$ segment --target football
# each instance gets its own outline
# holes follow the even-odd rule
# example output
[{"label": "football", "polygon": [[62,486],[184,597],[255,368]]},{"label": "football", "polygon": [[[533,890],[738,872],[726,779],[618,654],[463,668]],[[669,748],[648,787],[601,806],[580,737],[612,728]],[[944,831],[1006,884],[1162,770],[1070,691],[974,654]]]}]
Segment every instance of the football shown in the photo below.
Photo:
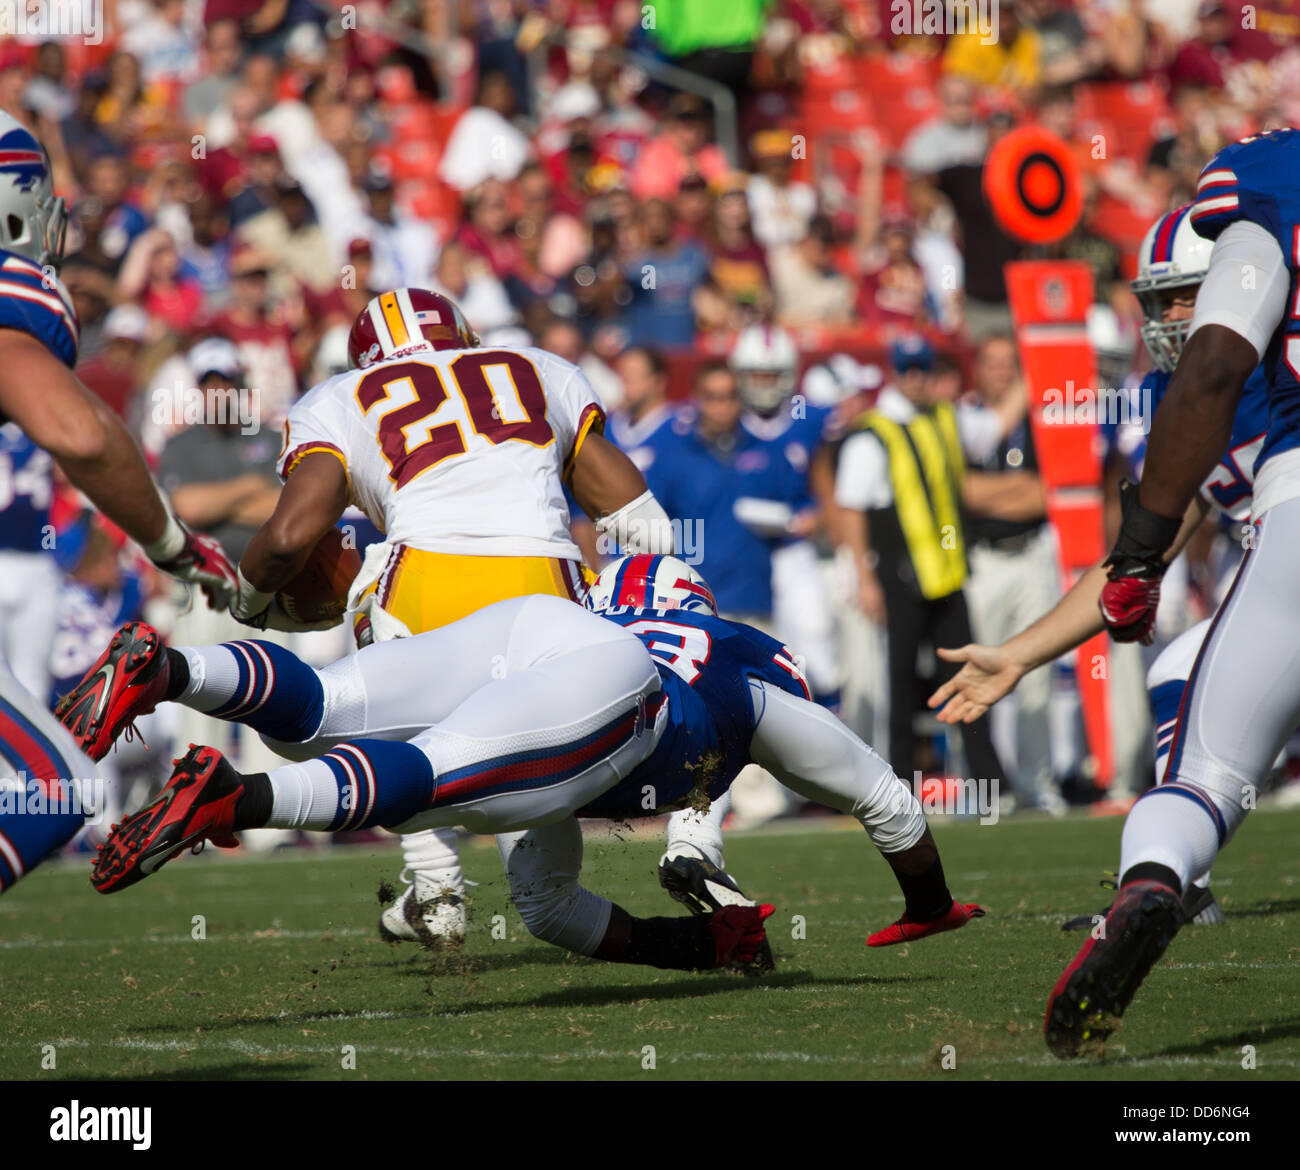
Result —
[{"label": "football", "polygon": [[315,622],[341,619],[346,609],[348,591],[362,564],[361,556],[355,548],[346,544],[343,532],[336,528],[327,532],[317,544],[301,571],[278,592],[277,599],[285,612],[296,621]]}]

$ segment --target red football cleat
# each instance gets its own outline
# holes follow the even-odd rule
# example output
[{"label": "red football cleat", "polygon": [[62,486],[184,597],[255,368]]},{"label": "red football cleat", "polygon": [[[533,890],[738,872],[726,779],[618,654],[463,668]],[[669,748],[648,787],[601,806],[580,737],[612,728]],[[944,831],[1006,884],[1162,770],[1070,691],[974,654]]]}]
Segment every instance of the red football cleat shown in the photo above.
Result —
[{"label": "red football cleat", "polygon": [[241,777],[216,749],[192,745],[185,757],[176,761],[170,780],[157,797],[120,824],[114,825],[108,839],[99,848],[91,876],[92,883],[100,893],[113,893],[144,879],[187,848],[209,840],[222,847],[234,847],[239,842],[233,837],[235,806],[244,789]]},{"label": "red football cleat", "polygon": [[764,920],[774,913],[774,905],[765,903],[751,906],[737,905],[727,906],[709,916],[709,926],[715,942],[716,952],[715,968],[734,965],[743,967],[753,962],[766,938]]},{"label": "red football cleat", "polygon": [[1121,888],[1098,933],[1088,939],[1058,980],[1049,997],[1044,1029],[1047,1046],[1060,1059],[1072,1059],[1085,1047],[1099,1046],[1118,1027],[1119,1021],[1154,963],[1159,959],[1185,921],[1182,897],[1167,885],[1153,881],[1136,881]]},{"label": "red football cleat", "polygon": [[973,919],[985,916],[985,911],[977,904],[959,904],[954,901],[948,911],[938,918],[924,922],[915,922],[907,914],[889,926],[870,935],[865,944],[874,948],[914,941],[931,935],[961,928]]},{"label": "red football cleat", "polygon": [[97,761],[103,758],[124,730],[131,736],[135,718],[153,711],[166,692],[169,678],[168,658],[161,637],[155,629],[143,622],[131,622],[119,629],[104,652],[83,679],[57,703],[54,713],[91,758]]}]

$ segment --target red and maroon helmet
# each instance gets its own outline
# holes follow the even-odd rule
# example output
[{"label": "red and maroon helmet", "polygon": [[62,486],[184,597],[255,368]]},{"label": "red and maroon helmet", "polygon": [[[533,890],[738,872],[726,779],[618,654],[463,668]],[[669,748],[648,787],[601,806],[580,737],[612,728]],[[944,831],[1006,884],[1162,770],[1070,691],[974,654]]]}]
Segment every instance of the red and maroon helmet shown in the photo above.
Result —
[{"label": "red and maroon helmet", "polygon": [[409,352],[473,348],[480,345],[479,337],[469,325],[458,306],[448,298],[432,291],[416,288],[400,288],[385,292],[371,299],[355,320],[348,338],[349,363],[352,369],[364,369],[376,362]]}]

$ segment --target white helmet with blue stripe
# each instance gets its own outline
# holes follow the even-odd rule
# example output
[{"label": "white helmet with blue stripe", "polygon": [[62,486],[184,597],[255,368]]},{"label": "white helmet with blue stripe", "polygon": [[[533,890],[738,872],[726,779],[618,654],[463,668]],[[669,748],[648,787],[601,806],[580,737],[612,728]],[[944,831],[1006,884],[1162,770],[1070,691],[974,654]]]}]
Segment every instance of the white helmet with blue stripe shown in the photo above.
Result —
[{"label": "white helmet with blue stripe", "polygon": [[64,198],[54,196],[48,158],[36,138],[13,115],[0,111],[0,249],[25,257],[42,266],[58,266],[62,259],[67,220]]},{"label": "white helmet with blue stripe", "polygon": [[1143,238],[1138,255],[1138,273],[1131,286],[1141,305],[1145,320],[1140,332],[1156,368],[1171,374],[1176,366],[1188,333],[1191,318],[1170,322],[1162,320],[1170,293],[1194,290],[1201,284],[1208,270],[1213,243],[1195,233],[1189,213],[1192,205],[1188,204],[1164,215],[1154,223]]},{"label": "white helmet with blue stripe", "polygon": [[637,554],[620,558],[606,566],[589,588],[584,600],[585,607],[595,612],[619,608],[640,608],[656,610],[680,610],[717,615],[717,607],[711,590],[704,580],[690,565],[676,557],[667,555]]}]

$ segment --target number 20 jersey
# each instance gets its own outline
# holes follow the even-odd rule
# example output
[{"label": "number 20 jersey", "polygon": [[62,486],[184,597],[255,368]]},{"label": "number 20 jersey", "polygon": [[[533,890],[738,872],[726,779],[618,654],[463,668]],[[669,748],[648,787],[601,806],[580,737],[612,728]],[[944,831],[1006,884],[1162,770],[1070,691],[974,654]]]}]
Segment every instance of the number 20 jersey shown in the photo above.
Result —
[{"label": "number 20 jersey", "polygon": [[308,453],[324,451],[338,457],[347,471],[351,499],[385,532],[387,541],[431,552],[479,556],[581,557],[571,538],[563,483],[587,434],[604,426],[604,410],[583,372],[574,365],[539,348],[417,351],[327,379],[308,392],[289,410],[278,469],[285,479]]},{"label": "number 20 jersey", "polygon": [[783,644],[751,626],[703,613],[620,607],[600,613],[637,636],[649,651],[660,676],[668,709],[668,724],[654,752],[618,784],[578,811],[579,816],[629,819],[702,803],[701,798],[717,799],[750,761],[750,746],[756,723],[749,680],[756,679],[810,701],[809,688],[793,655]]}]

